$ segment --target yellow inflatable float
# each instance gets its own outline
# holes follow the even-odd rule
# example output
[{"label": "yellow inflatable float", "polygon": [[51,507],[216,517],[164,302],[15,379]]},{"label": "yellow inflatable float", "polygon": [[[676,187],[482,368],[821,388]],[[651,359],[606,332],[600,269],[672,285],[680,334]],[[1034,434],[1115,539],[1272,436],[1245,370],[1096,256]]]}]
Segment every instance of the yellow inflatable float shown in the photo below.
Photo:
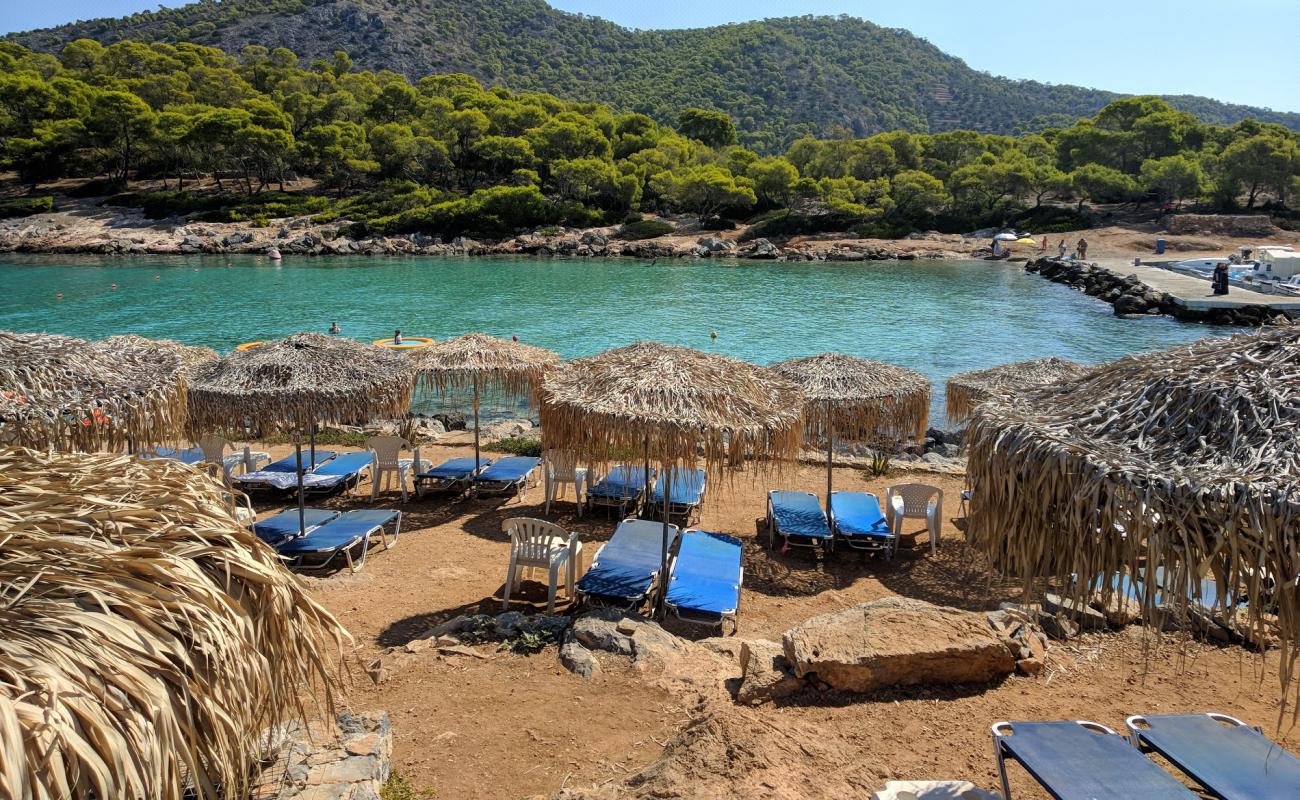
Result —
[{"label": "yellow inflatable float", "polygon": [[236,347],[236,351],[246,351],[261,345],[265,342],[258,340],[260,341],[252,341],[241,344]]},{"label": "yellow inflatable float", "polygon": [[396,350],[411,350],[421,348],[433,344],[435,339],[426,337],[408,337],[404,336],[399,344],[391,337],[380,339],[373,342],[374,345]]}]

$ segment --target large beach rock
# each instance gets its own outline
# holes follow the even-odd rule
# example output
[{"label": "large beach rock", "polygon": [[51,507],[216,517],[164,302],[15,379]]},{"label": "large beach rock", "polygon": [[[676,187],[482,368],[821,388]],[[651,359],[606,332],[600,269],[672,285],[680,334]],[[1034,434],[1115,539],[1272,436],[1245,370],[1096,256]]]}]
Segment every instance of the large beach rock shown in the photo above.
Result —
[{"label": "large beach rock", "polygon": [[1016,662],[1008,649],[994,634],[983,614],[933,605],[916,599],[892,597],[815,617],[783,634],[783,651],[800,678],[811,676],[833,688],[855,692],[868,692],[888,687],[927,684],[982,683],[1011,674]]},{"label": "large beach rock", "polygon": [[780,643],[767,640],[754,640],[741,642],[740,658],[743,676],[735,697],[739,703],[756,705],[771,700],[787,697],[796,693],[805,687],[804,681],[797,676]]}]

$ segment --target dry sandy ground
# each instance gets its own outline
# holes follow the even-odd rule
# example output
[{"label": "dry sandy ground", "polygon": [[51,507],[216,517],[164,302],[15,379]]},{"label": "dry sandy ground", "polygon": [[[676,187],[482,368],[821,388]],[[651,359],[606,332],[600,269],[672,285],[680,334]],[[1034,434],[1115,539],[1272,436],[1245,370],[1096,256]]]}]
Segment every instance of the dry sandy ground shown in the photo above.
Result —
[{"label": "dry sandy ground", "polygon": [[[440,656],[430,651],[390,658],[394,674],[377,687],[358,666],[345,703],[355,708],[389,710],[396,737],[395,768],[417,785],[434,789],[438,798],[516,798],[602,784],[614,796],[826,798],[868,794],[888,779],[962,778],[993,790],[998,784],[987,731],[993,721],[1084,718],[1120,728],[1126,714],[1218,709],[1263,726],[1294,751],[1300,752],[1300,729],[1276,728],[1279,712],[1275,656],[1264,660],[1242,649],[1199,644],[1144,646],[1136,628],[1123,633],[1088,636],[1061,649],[1048,672],[1036,678],[1013,677],[995,685],[906,691],[868,697],[813,693],[776,706],[739,709],[719,690],[678,690],[610,660],[591,682],[570,674],[558,662],[555,647],[529,657],[477,648],[486,657]],[[916,473],[867,480],[859,470],[838,469],[837,488],[870,490],[882,496],[887,483],[920,480],[938,484],[947,496],[939,554],[905,549],[891,562],[840,554],[827,564],[804,553],[776,554],[758,544],[755,520],[763,516],[766,483],[745,475],[711,486],[700,527],[745,538],[745,579],[739,637],[778,639],[786,628],[816,614],[895,594],[971,609],[987,609],[1016,596],[1015,589],[992,580],[953,524],[961,479]],[[509,550],[500,522],[515,515],[542,516],[542,491],[534,488],[520,500],[412,500],[403,506],[395,493],[383,493],[377,505],[404,510],[403,538],[392,552],[373,551],[363,573],[307,578],[315,594],[353,633],[360,665],[458,613],[498,610]],[[614,520],[575,516],[572,502],[561,502],[550,518],[582,535],[585,565],[614,528]],[[702,717],[641,794],[617,789],[620,781],[655,761],[673,737]],[[784,488],[824,492],[824,470],[806,464],[792,469],[779,481]],[[1045,798],[1022,772],[1013,770],[1016,798]],[[468,453],[466,446],[424,446],[423,455],[434,460]],[[369,506],[369,485],[363,483],[360,497],[327,500],[334,507]]]}]

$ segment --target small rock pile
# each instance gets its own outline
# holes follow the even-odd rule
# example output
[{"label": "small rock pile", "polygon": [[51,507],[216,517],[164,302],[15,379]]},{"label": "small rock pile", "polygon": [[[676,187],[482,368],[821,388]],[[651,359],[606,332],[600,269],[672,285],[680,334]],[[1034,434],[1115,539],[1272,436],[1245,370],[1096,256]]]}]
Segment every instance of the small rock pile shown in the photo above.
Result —
[{"label": "small rock pile", "polygon": [[249,800],[380,800],[382,787],[391,773],[393,738],[388,713],[356,714],[346,712],[338,716],[333,730],[317,722],[305,727],[296,722],[266,735],[269,763],[254,782]]}]

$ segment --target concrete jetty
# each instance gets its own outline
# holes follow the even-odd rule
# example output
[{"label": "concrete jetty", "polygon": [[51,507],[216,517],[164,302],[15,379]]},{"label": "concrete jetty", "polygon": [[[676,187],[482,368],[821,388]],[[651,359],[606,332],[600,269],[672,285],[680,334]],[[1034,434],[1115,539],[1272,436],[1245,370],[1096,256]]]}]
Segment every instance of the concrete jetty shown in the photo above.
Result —
[{"label": "concrete jetty", "polygon": [[1189,309],[1204,311],[1216,309],[1239,309],[1246,306],[1263,306],[1289,312],[1300,312],[1300,297],[1267,294],[1235,286],[1231,287],[1227,295],[1217,296],[1212,294],[1210,281],[1156,266],[1126,264],[1119,260],[1098,261],[1098,265],[1120,277],[1135,275],[1141,283],[1150,289],[1168,295],[1177,303]]}]

